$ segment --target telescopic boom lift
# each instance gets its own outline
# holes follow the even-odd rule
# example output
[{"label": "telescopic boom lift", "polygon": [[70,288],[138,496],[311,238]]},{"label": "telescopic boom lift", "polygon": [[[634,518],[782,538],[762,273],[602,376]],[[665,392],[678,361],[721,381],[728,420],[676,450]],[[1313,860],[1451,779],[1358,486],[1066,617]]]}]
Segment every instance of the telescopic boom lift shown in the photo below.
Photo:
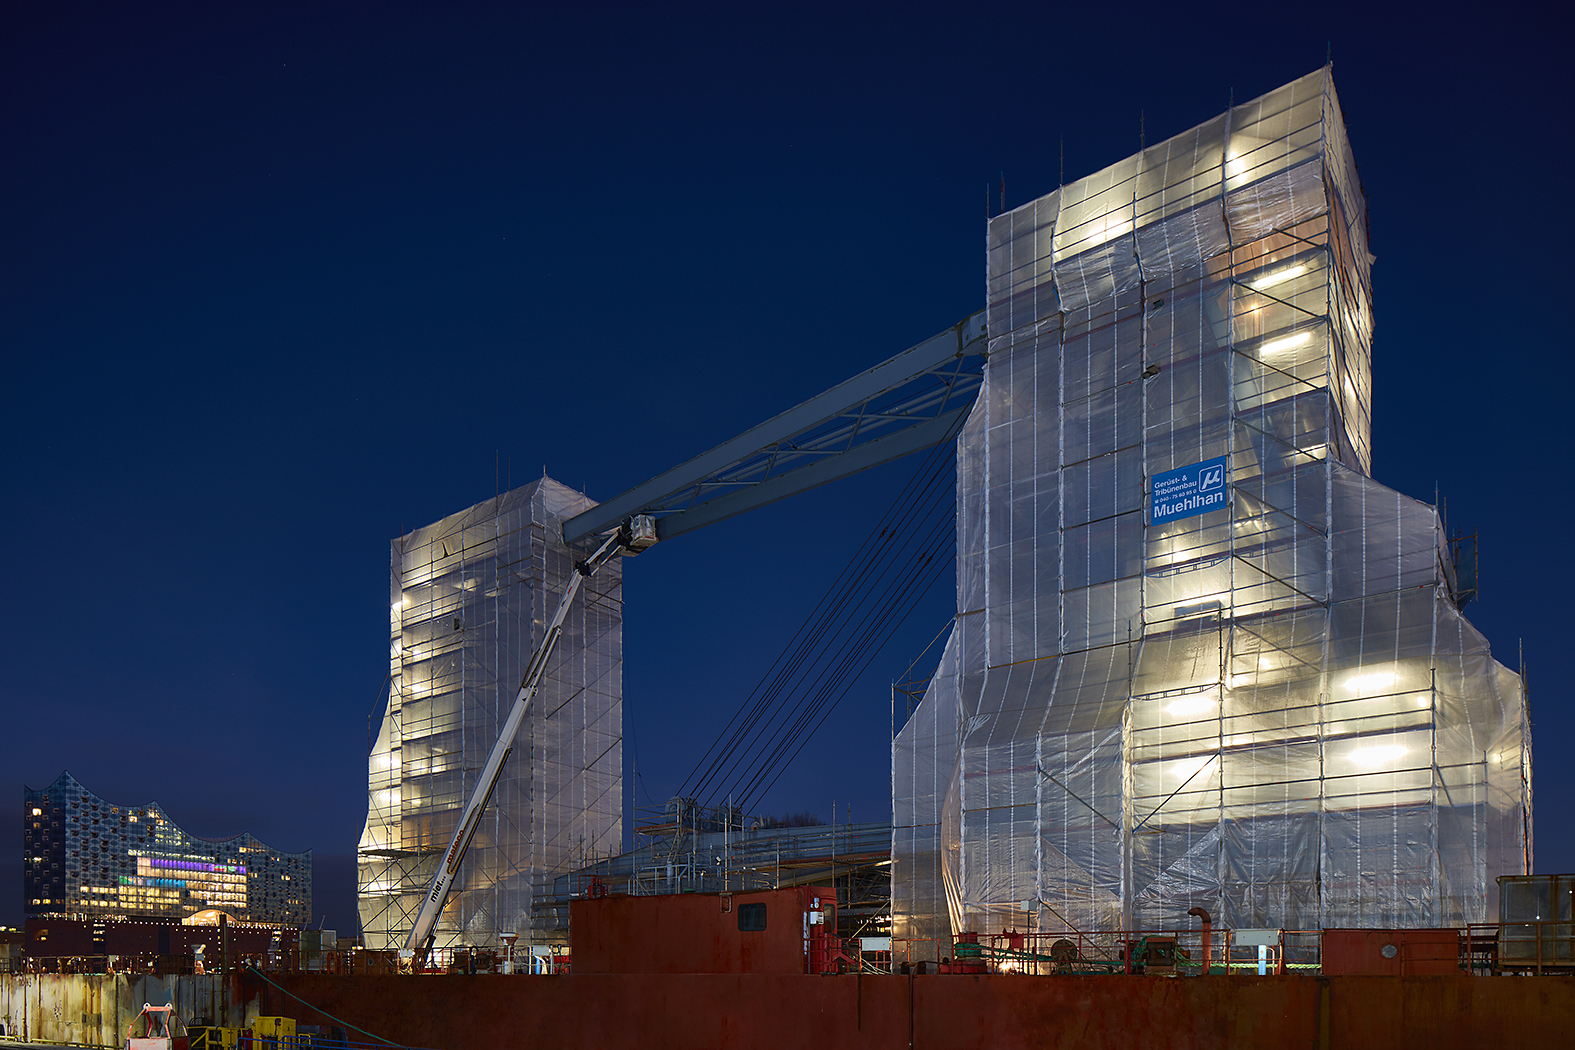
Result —
[{"label": "telescopic boom lift", "polygon": [[561,537],[569,546],[607,536],[595,553],[578,563],[554,618],[523,679],[513,707],[479,777],[400,954],[403,960],[423,964],[433,942],[435,926],[524,716],[532,702],[571,605],[583,581],[618,553],[635,554],[658,542],[956,438],[980,388],[987,349],[983,309],[918,344],[722,444],[564,522]]},{"label": "telescopic boom lift", "polygon": [[657,541],[654,518],[639,514],[621,526],[588,557],[577,563],[554,616],[523,677],[513,705],[481,771],[454,834],[433,877],[415,922],[399,955],[417,968],[423,965],[433,943],[435,927],[474,834],[487,807],[503,767],[512,750],[514,738],[544,676],[550,658],[562,633],[563,624],[582,584],[613,557],[621,553],[637,554]]}]

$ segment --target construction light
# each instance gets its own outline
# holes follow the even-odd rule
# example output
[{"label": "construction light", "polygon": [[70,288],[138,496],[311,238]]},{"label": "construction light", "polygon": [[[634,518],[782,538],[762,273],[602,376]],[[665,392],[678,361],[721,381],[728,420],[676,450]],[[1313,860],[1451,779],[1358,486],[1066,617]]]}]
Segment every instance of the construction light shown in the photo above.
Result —
[{"label": "construction light", "polygon": [[1372,768],[1392,763],[1406,753],[1406,748],[1400,745],[1380,745],[1371,747],[1359,749],[1351,753],[1351,759],[1358,764]]},{"label": "construction light", "polygon": [[1345,683],[1346,688],[1359,694],[1387,688],[1393,686],[1397,680],[1398,676],[1392,672],[1375,672],[1377,673],[1359,674],[1347,679]]},{"label": "construction light", "polygon": [[1304,264],[1299,264],[1268,274],[1249,283],[1249,287],[1260,291],[1280,284],[1302,275],[1308,271],[1308,267]]},{"label": "construction light", "polygon": [[1172,700],[1167,709],[1171,714],[1183,716],[1203,713],[1213,709],[1216,703],[1215,697],[1208,693],[1198,693],[1177,697]]},{"label": "construction light", "polygon": [[1304,331],[1295,334],[1271,341],[1262,345],[1259,351],[1261,357],[1293,349],[1308,344],[1312,339],[1312,332]]}]

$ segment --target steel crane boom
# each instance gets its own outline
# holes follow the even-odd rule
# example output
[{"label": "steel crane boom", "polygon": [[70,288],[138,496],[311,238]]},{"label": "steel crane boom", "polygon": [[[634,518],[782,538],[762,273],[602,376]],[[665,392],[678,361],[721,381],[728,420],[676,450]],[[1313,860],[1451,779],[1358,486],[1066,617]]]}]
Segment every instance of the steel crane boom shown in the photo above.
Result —
[{"label": "steel crane boom", "polygon": [[471,841],[513,747],[513,740],[544,676],[550,658],[562,633],[563,623],[584,581],[618,553],[637,553],[656,542],[655,522],[643,514],[632,519],[607,538],[593,554],[577,563],[554,616],[523,677],[513,705],[481,771],[454,834],[429,885],[414,924],[399,955],[418,969],[424,962],[434,940],[435,925],[449,895]]}]

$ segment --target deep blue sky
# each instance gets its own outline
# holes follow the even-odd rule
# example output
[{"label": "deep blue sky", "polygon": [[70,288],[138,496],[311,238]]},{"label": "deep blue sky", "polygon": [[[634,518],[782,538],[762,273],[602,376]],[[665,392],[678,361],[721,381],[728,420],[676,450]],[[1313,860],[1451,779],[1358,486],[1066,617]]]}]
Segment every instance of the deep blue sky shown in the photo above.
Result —
[{"label": "deep blue sky", "polygon": [[[1387,19],[1373,7],[1259,6],[1249,10],[1014,7],[333,4],[7,4],[0,13],[0,347],[5,359],[0,539],[8,556],[0,629],[5,746],[0,781],[0,923],[20,922],[20,787],[49,784],[64,767],[114,802],[159,801],[188,830],[317,851],[317,912],[330,928],[354,930],[352,852],[365,814],[365,726],[385,673],[388,539],[493,494],[495,455],[517,484],[542,470],[603,499],[940,330],[983,304],[984,189],[1005,171],[1009,207],[1055,187],[1062,139],[1068,179],[1102,168],[1137,149],[1140,111],[1154,142],[1322,65],[1328,46],[1371,205],[1376,295],[1375,476],[1414,496],[1448,495],[1452,524],[1483,532],[1483,596],[1469,612],[1508,664],[1525,638],[1535,728],[1538,869],[1575,871],[1575,770],[1567,760],[1571,562],[1555,542],[1575,512],[1566,478],[1569,231],[1566,66],[1545,23],[1478,6]],[[680,539],[627,564],[625,727],[642,765],[635,801],[670,794],[912,470],[900,464]],[[887,813],[889,684],[950,614],[948,587],[933,594],[764,807],[881,819]]]}]

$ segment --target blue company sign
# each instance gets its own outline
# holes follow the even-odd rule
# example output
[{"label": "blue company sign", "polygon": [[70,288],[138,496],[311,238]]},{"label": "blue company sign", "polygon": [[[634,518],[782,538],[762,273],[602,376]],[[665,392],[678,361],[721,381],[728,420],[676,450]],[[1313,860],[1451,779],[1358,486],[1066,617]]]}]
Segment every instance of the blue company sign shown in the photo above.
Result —
[{"label": "blue company sign", "polygon": [[1151,481],[1150,524],[1158,524],[1223,509],[1228,505],[1226,477],[1226,458],[1220,457],[1156,475]]}]

